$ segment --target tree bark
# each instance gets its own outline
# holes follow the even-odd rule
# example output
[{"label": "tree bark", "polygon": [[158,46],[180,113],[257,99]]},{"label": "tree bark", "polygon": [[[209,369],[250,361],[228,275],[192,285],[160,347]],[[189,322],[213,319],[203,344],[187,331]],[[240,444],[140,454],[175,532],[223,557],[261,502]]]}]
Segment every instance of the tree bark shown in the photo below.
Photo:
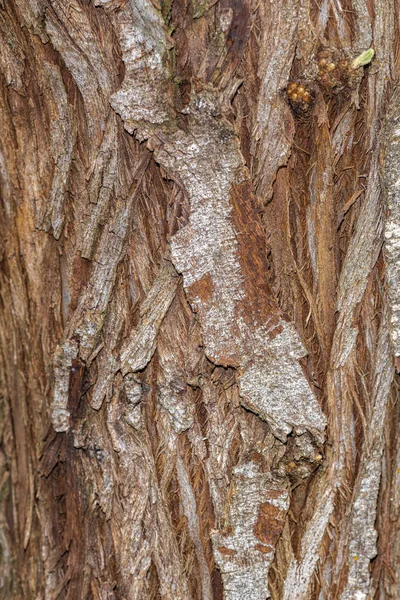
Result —
[{"label": "tree bark", "polygon": [[63,600],[266,600],[400,599],[400,423],[397,370],[400,365],[400,165],[399,0],[164,0],[3,0],[0,4],[0,180],[1,184],[0,423],[0,598]]}]

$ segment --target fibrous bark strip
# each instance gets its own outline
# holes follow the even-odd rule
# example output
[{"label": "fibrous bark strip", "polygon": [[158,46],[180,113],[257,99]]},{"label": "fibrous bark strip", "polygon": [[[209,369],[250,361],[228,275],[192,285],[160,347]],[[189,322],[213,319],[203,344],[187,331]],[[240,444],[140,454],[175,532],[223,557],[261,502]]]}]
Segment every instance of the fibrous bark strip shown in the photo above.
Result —
[{"label": "fibrous bark strip", "polygon": [[[399,417],[396,367],[400,356],[399,306],[398,113],[398,0],[342,0],[257,2],[250,0],[172,0],[16,0],[0,3],[0,181],[1,185],[0,360],[0,530],[1,598],[58,598],[220,600],[398,598],[399,569]],[[376,57],[370,65],[353,68],[353,59],[372,46]]]}]

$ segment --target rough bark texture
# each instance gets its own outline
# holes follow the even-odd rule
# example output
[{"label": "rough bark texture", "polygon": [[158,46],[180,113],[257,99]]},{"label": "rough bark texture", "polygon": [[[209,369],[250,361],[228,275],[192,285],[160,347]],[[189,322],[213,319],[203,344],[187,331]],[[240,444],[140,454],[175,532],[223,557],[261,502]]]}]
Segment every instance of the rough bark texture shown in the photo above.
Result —
[{"label": "rough bark texture", "polygon": [[[0,2],[0,181],[1,185],[0,362],[0,598],[62,600],[266,600],[356,600],[400,598],[400,420],[396,366],[400,366],[400,104],[398,81],[399,1],[393,0],[286,0],[7,0]],[[372,46],[376,52],[372,64],[356,67],[353,59]]]}]

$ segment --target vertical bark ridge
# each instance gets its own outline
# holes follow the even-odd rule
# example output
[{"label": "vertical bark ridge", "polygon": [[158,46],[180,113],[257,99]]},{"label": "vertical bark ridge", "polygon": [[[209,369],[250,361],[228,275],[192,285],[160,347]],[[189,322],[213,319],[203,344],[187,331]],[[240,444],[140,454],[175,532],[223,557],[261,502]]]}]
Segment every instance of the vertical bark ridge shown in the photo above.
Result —
[{"label": "vertical bark ridge", "polygon": [[[0,180],[1,184],[0,359],[0,598],[58,598],[223,600],[279,598],[302,599],[396,598],[399,548],[395,533],[399,509],[397,385],[392,364],[397,345],[397,92],[397,0],[356,0],[259,3],[243,0],[150,2],[146,0],[18,0],[0,5]],[[365,68],[351,69],[351,60],[373,45],[377,60]]]}]

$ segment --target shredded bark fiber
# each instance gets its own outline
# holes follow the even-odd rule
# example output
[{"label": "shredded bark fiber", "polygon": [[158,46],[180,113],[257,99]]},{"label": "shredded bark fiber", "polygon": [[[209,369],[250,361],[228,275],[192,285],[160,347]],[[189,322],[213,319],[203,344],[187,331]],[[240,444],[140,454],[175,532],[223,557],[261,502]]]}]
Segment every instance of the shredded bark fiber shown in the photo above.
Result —
[{"label": "shredded bark fiber", "polygon": [[400,446],[399,442],[400,288],[400,194],[399,0],[90,0],[0,0],[0,234],[2,241],[0,279],[0,599],[93,600],[392,600],[400,598]]}]

